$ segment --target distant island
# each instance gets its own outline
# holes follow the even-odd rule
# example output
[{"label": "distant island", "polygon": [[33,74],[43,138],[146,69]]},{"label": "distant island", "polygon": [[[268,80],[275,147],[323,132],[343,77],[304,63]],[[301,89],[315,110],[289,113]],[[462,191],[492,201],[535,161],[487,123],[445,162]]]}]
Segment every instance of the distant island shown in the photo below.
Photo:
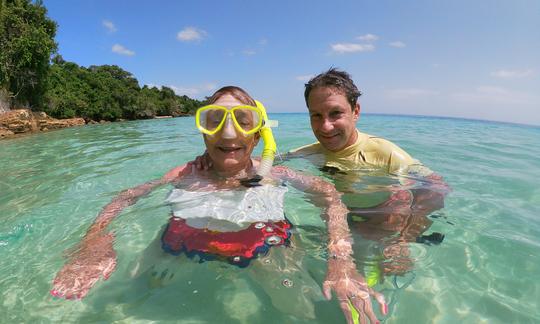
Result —
[{"label": "distant island", "polygon": [[[13,134],[59,128],[98,122],[155,118],[159,116],[170,116],[174,117],[193,115],[195,110],[202,105],[203,101],[176,95],[172,89],[167,87],[140,87],[138,80],[130,73],[115,65],[90,66],[86,68],[65,60],[57,52],[57,45],[54,39],[58,24],[46,16],[47,10],[40,1],[34,2],[29,0],[15,1],[0,0],[0,80],[0,138],[9,137]],[[56,120],[70,119],[64,123]],[[17,119],[22,118],[25,122]]]}]

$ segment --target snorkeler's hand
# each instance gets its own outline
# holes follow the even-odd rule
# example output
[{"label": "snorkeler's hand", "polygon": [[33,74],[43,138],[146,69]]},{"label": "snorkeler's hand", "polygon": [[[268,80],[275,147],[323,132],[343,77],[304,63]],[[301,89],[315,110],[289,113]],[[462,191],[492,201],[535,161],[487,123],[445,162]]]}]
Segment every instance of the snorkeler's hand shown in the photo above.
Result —
[{"label": "snorkeler's hand", "polygon": [[[387,310],[387,306],[383,295],[375,291],[368,286],[364,278],[357,272],[355,264],[352,260],[340,259],[330,259],[328,262],[328,271],[323,286],[323,293],[326,299],[330,300],[332,296],[331,291],[334,290],[348,324],[352,324],[356,322],[367,323],[368,318],[371,324],[379,322],[373,310],[370,296],[373,296],[379,304],[381,313],[386,316]],[[349,307],[354,307],[356,311],[354,311]],[[355,320],[352,316],[358,316]]]},{"label": "snorkeler's hand", "polygon": [[203,154],[204,155],[197,156],[193,162],[197,170],[207,170],[211,168],[212,166],[212,162],[206,150]]},{"label": "snorkeler's hand", "polygon": [[84,297],[95,283],[102,277],[107,280],[116,267],[116,254],[113,248],[113,243],[114,237],[112,233],[107,233],[109,234],[96,236],[88,239],[82,242],[80,247],[74,252],[69,261],[58,273],[53,282],[53,289],[49,292],[56,297],[70,299],[80,299]]}]

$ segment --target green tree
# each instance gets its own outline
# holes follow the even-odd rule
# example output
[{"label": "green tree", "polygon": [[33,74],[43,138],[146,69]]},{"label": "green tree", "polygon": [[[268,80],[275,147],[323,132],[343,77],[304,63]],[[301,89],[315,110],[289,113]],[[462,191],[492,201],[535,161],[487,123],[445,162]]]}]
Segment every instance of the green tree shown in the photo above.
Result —
[{"label": "green tree", "polygon": [[141,89],[137,80],[131,73],[113,65],[91,66],[87,68],[79,66],[74,63],[65,61],[61,56],[53,56],[45,99],[44,111],[50,115],[57,118],[82,117],[87,120],[109,120],[113,121],[121,118],[126,119],[143,119],[161,115],[179,116],[193,114],[197,108],[203,103],[185,96],[177,96],[171,88],[166,87],[158,88],[145,86]]},{"label": "green tree", "polygon": [[13,103],[27,105],[31,107],[40,107],[46,86],[50,57],[57,50],[57,45],[54,40],[57,26],[55,22],[47,17],[47,10],[43,5],[42,1],[18,0],[0,0],[0,88],[7,90],[13,99]]}]

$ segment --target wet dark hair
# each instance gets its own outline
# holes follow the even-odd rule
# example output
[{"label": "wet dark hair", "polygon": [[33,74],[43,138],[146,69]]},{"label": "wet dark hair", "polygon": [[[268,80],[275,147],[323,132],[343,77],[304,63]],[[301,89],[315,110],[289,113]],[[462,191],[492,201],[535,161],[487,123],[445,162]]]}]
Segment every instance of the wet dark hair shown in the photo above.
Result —
[{"label": "wet dark hair", "polygon": [[239,87],[235,86],[225,86],[216,91],[211,97],[207,99],[207,104],[212,104],[216,102],[220,98],[225,95],[230,95],[241,102],[242,104],[254,106],[256,105],[255,101],[246,91]]},{"label": "wet dark hair", "polygon": [[309,108],[308,101],[309,95],[313,89],[324,87],[332,88],[346,96],[347,100],[351,106],[351,109],[354,110],[358,98],[361,94],[348,73],[331,67],[329,70],[314,77],[305,84],[305,88],[304,95],[306,104]]}]

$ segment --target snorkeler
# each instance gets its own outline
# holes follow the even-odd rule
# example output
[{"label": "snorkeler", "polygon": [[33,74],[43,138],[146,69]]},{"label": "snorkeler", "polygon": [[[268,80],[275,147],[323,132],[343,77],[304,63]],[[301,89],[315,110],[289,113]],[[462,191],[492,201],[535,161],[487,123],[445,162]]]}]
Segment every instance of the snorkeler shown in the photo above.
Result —
[{"label": "snorkeler", "polygon": [[[101,211],[76,250],[54,279],[51,295],[66,298],[83,298],[97,281],[102,277],[106,279],[112,274],[116,266],[116,254],[113,247],[114,235],[106,228],[120,212],[157,187],[170,183],[175,186],[167,200],[172,206],[173,214],[161,240],[163,250],[173,254],[185,254],[190,257],[197,256],[203,259],[221,259],[240,266],[246,266],[259,254],[264,254],[268,249],[285,248],[290,238],[291,224],[283,214],[283,198],[287,188],[275,183],[284,181],[307,193],[318,194],[309,197],[311,201],[322,209],[321,215],[328,227],[328,264],[326,277],[323,286],[323,294],[327,299],[331,299],[331,290],[335,292],[348,323],[359,320],[377,322],[371,303],[370,295],[377,300],[384,315],[387,310],[383,295],[367,286],[363,277],[358,273],[352,254],[352,241],[347,223],[347,210],[334,186],[316,177],[302,175],[284,166],[271,167],[271,153],[264,154],[261,162],[251,158],[251,153],[261,137],[271,141],[264,133],[266,115],[262,106],[256,102],[241,88],[229,86],[220,89],[208,99],[210,105],[198,109],[196,117],[197,125],[203,136],[208,156],[213,165],[206,170],[198,170],[191,162],[170,170],[161,178],[121,192]],[[264,195],[266,189],[271,199],[265,199],[261,205],[253,200]],[[272,152],[272,145],[265,142],[265,148]],[[258,190],[263,194],[253,195]]]}]

